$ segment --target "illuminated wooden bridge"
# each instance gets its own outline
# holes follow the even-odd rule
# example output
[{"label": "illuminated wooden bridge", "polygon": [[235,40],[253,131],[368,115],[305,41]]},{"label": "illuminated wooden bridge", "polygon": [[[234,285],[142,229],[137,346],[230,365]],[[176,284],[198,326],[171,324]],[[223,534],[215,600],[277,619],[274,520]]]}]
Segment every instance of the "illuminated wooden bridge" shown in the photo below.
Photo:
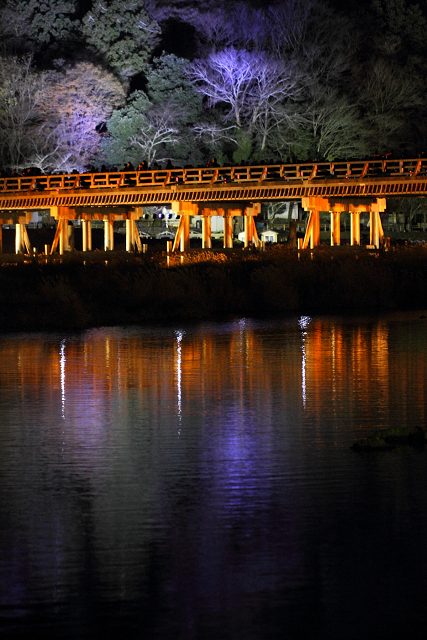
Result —
[{"label": "illuminated wooden bridge", "polygon": [[190,216],[199,215],[202,219],[202,248],[211,248],[211,218],[218,215],[224,217],[224,247],[233,247],[233,217],[243,216],[246,246],[259,243],[254,218],[261,211],[261,201],[301,200],[303,207],[309,214],[302,248],[318,246],[320,239],[320,212],[331,212],[331,245],[340,245],[340,213],[350,213],[350,244],[360,244],[360,213],[370,213],[370,244],[378,248],[384,236],[380,214],[385,210],[387,198],[406,197],[425,197],[427,193],[427,159],[383,159],[378,160],[325,163],[309,163],[230,167],[189,168],[183,169],[13,177],[0,178],[0,250],[1,246],[1,224],[16,224],[16,253],[31,251],[25,225],[32,219],[32,211],[47,211],[59,221],[51,253],[58,249],[60,253],[69,250],[68,220],[82,220],[83,251],[91,251],[91,220],[104,220],[105,250],[113,250],[113,225],[116,220],[126,220],[126,247],[127,251],[142,250],[136,222],[143,214],[143,206],[168,205],[181,217],[172,249],[184,251],[189,248]]}]

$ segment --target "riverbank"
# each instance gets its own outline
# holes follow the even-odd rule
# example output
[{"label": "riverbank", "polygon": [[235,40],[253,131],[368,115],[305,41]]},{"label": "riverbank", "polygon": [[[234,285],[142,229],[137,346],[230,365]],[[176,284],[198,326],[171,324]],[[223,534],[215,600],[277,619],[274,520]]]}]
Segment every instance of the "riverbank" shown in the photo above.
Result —
[{"label": "riverbank", "polygon": [[334,248],[326,247],[298,252],[283,245],[277,245],[264,252],[238,251],[195,251],[183,256],[170,256],[168,266],[166,253],[133,255],[122,252],[105,254],[101,251],[92,262],[80,252],[47,263],[40,258],[4,263],[0,266],[0,331],[72,329],[82,329],[97,326],[198,320],[216,318],[296,313],[330,313],[395,310],[427,307],[427,250],[424,246],[399,248],[386,252],[347,247]]}]

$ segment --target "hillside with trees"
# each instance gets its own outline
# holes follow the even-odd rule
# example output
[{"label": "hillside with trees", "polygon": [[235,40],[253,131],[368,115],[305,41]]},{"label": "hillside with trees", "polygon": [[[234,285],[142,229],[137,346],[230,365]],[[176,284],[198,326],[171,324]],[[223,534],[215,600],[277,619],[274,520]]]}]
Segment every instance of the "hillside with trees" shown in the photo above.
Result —
[{"label": "hillside with trees", "polygon": [[398,157],[424,155],[426,136],[427,3],[404,0],[366,0],[361,3],[349,3],[345,12],[339,3],[310,0],[260,1],[198,0],[94,0],[3,0],[0,4],[0,164],[7,173],[32,167],[42,172],[82,171],[91,166],[121,167],[125,162],[170,163],[180,166],[205,164],[214,155],[220,164],[350,159],[391,153]]}]

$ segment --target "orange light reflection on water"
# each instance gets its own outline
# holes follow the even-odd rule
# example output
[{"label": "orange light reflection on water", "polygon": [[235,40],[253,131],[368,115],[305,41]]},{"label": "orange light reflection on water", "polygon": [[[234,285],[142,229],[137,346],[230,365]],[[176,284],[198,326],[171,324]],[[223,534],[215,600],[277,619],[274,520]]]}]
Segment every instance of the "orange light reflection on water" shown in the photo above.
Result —
[{"label": "orange light reflection on water", "polygon": [[426,366],[424,342],[412,353],[395,351],[404,338],[387,322],[341,323],[323,319],[304,318],[296,329],[295,325],[272,331],[249,321],[239,321],[229,333],[204,331],[170,331],[152,335],[136,330],[117,337],[112,329],[88,331],[80,337],[57,340],[39,338],[20,340],[4,338],[0,344],[0,384],[3,389],[25,390],[34,400],[42,396],[57,404],[59,413],[66,417],[70,392],[76,405],[80,393],[82,402],[101,403],[105,393],[135,390],[139,392],[139,402],[162,408],[167,407],[181,419],[186,405],[194,394],[224,403],[230,391],[239,391],[252,401],[254,410],[267,411],[273,406],[280,388],[283,402],[297,403],[308,414],[317,414],[320,421],[324,403],[332,406],[338,417],[344,412],[357,413],[362,423],[374,415],[380,420],[387,420],[391,405],[398,403],[409,417],[413,406],[421,407],[424,419]]}]

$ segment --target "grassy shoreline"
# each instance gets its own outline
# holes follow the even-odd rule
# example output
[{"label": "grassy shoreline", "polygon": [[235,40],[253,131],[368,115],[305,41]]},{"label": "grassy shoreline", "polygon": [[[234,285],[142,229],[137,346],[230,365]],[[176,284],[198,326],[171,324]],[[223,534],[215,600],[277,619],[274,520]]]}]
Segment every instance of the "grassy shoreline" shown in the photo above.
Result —
[{"label": "grassy shoreline", "polygon": [[402,310],[427,307],[427,249],[423,246],[400,248],[386,252],[370,252],[363,248],[344,247],[333,249],[326,247],[298,252],[280,244],[263,252],[233,251],[196,251],[185,255],[183,265],[180,256],[172,256],[168,267],[166,253],[135,256],[126,253],[108,254],[100,252],[97,261],[83,263],[83,254],[71,254],[62,260],[52,260],[47,263],[34,259],[0,264],[0,331],[82,329],[99,326],[200,320],[244,316],[259,316],[300,313],[340,313],[344,312]]}]

